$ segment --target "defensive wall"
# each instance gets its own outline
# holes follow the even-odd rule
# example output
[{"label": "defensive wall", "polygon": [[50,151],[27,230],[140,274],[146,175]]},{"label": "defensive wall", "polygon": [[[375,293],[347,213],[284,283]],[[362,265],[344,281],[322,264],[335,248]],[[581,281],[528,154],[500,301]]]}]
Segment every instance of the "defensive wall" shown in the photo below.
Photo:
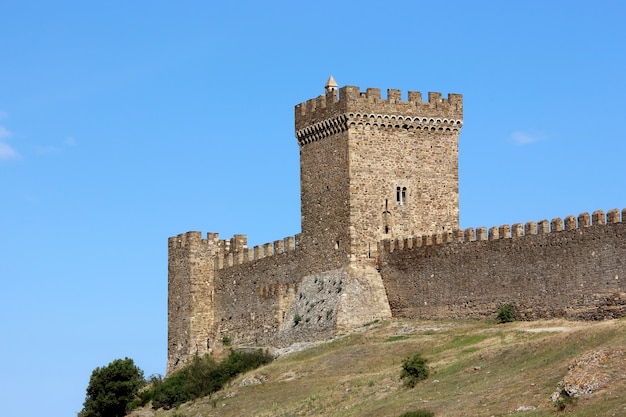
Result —
[{"label": "defensive wall", "polygon": [[556,317],[571,319],[594,320],[619,317],[626,315],[626,208],[621,213],[615,208],[606,213],[597,210],[590,218],[588,213],[560,218],[497,227],[459,230],[448,233],[381,241],[379,251],[379,266],[394,317],[427,318],[461,317],[466,318],[493,317],[499,306],[510,304],[515,307],[517,318],[527,320]]},{"label": "defensive wall", "polygon": [[227,240],[220,240],[217,233],[208,233],[204,239],[200,232],[188,232],[169,238],[168,320],[170,324],[168,335],[168,373],[180,366],[191,356],[220,350],[229,346],[262,346],[285,347],[297,342],[329,339],[343,331],[359,326],[371,319],[391,316],[386,298],[372,299],[372,295],[385,294],[377,271],[373,267],[349,265],[338,257],[334,259],[314,256],[304,251],[299,244],[300,235],[248,248],[246,235],[236,235]]},{"label": "defensive wall", "polygon": [[328,339],[377,318],[402,317],[418,318],[493,317],[499,305],[513,304],[520,319],[559,317],[590,320],[626,315],[626,209],[565,218],[486,228],[459,230],[458,171],[458,138],[463,122],[463,100],[460,94],[428,93],[428,100],[423,102],[421,93],[409,91],[405,101],[400,90],[389,89],[384,99],[379,88],[340,87],[330,77],[325,94],[295,106],[295,135],[299,143],[302,233],[248,249],[245,234],[222,240],[217,233],[186,232],[168,239],[168,374],[194,355],[220,350],[229,345],[285,347],[296,342]]},{"label": "defensive wall", "polygon": [[[218,257],[218,265],[215,274],[215,305],[220,313],[220,320],[216,322],[215,331],[216,347],[225,338],[238,345],[264,345],[271,344],[277,347],[284,346],[312,337],[313,326],[295,325],[294,319],[297,313],[295,304],[296,300],[304,297],[303,286],[308,277],[315,277],[321,281],[322,272],[339,280],[343,266],[338,262],[328,261],[313,257],[299,247],[297,238],[291,237],[284,240],[256,246],[252,249],[244,249],[244,255],[229,253],[222,257]],[[319,339],[332,337],[336,322],[336,304],[327,300],[323,306],[324,320],[315,320],[314,331]],[[245,257],[245,251],[255,256]]]}]

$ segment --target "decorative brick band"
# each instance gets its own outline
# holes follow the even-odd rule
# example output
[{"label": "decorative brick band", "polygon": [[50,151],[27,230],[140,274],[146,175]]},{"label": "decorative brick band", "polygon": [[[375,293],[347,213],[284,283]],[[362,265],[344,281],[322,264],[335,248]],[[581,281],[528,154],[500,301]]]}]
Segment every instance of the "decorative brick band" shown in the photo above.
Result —
[{"label": "decorative brick band", "polygon": [[313,142],[344,131],[348,129],[347,121],[348,119],[345,113],[334,118],[328,119],[322,121],[306,127],[297,131],[296,134],[297,139],[300,146]]},{"label": "decorative brick band", "polygon": [[463,125],[463,121],[458,119],[436,118],[430,117],[416,117],[396,115],[351,113],[340,115],[334,118],[324,120],[296,131],[296,135],[299,145],[302,146],[322,139],[344,131],[351,127],[358,126],[372,126],[382,128],[391,128],[411,130],[448,131],[459,131]]},{"label": "decorative brick band", "polygon": [[381,127],[386,128],[426,130],[437,131],[460,131],[464,121],[458,119],[438,118],[430,117],[408,116],[383,114],[355,113],[348,113],[350,127],[358,125]]}]

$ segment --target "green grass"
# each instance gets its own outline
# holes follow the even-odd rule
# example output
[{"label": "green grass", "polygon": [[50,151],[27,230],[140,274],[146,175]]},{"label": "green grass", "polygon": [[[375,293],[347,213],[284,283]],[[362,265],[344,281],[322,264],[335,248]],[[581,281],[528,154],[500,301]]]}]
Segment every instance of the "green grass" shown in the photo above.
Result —
[{"label": "green grass", "polygon": [[392,336],[386,339],[385,338],[385,342],[393,342],[401,340],[405,340],[409,338],[409,336],[403,335],[395,335],[397,336]]},{"label": "green grass", "polygon": [[[486,416],[506,416],[521,406],[533,406],[537,409],[514,414],[525,417],[543,417],[559,415],[549,399],[557,384],[568,371],[568,365],[576,358],[586,352],[603,347],[617,347],[626,352],[626,320],[587,323],[558,321],[497,324],[493,321],[424,321],[394,320],[381,322],[363,331],[280,358],[272,363],[240,377],[212,396],[181,406],[176,412],[185,416],[323,416],[352,417],[397,416],[416,410],[431,410],[436,417]],[[580,417],[624,415],[624,403],[621,397],[626,387],[626,381],[619,376],[626,374],[626,362],[623,357],[611,363],[611,373],[616,378],[604,388],[591,395],[580,398],[576,405],[566,411],[566,415]],[[411,389],[405,388],[400,377],[402,359],[420,351],[427,360],[432,375]],[[251,386],[239,386],[241,379],[252,375],[264,375],[264,383]],[[534,328],[550,328],[565,326],[567,331],[529,332]],[[172,411],[156,413],[158,417],[172,417]]]}]

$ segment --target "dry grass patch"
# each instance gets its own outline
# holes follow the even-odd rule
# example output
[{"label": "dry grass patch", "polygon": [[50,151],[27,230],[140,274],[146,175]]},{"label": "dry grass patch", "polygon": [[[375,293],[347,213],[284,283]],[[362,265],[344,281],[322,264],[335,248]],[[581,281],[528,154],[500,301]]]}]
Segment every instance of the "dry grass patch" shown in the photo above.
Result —
[{"label": "dry grass patch", "polygon": [[[165,413],[161,412],[159,416],[238,416],[280,417],[313,416],[360,417],[399,416],[404,413],[420,409],[431,410],[435,416],[460,417],[519,415],[525,417],[553,416],[558,414],[549,397],[568,373],[570,365],[590,352],[606,349],[626,351],[626,322],[622,320],[586,323],[558,320],[538,322],[517,322],[500,325],[487,321],[439,321],[395,320],[372,324],[357,332],[340,339],[285,356],[266,366],[241,377],[213,396]],[[598,390],[581,398],[567,415],[580,417],[626,415],[626,404],[621,397],[625,389],[626,363],[623,355],[613,357],[598,368],[608,379]],[[430,377],[412,389],[404,388],[400,377],[402,359],[419,351],[427,359],[432,371]],[[241,387],[242,380],[263,374],[262,383]]]}]

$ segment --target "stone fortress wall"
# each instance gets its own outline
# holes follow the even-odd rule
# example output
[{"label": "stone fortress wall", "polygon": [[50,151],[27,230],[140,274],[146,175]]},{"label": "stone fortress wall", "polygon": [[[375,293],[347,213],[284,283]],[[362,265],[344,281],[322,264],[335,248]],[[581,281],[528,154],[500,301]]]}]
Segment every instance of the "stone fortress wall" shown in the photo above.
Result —
[{"label": "stone fortress wall", "polygon": [[425,103],[420,93],[408,92],[408,100],[402,100],[400,90],[389,90],[385,100],[377,89],[346,86],[338,89],[331,76],[324,95],[295,106],[296,137],[300,147],[302,233],[248,249],[245,234],[222,240],[217,233],[186,232],[168,239],[168,374],[194,355],[219,351],[230,345],[284,347],[297,342],[324,340],[378,318],[401,317],[439,318],[450,317],[493,317],[501,304],[514,304],[521,319],[553,317],[596,319],[624,316],[626,309],[623,281],[626,276],[626,211],[596,212],[562,219],[460,231],[458,223],[458,136],[463,123],[462,95],[450,94],[446,100],[438,93],[429,93]]},{"label": "stone fortress wall", "polygon": [[393,315],[397,317],[441,318],[458,317],[470,318],[493,317],[498,307],[507,304],[514,305],[518,319],[528,320],[557,317],[572,319],[592,320],[620,317],[626,314],[626,209],[622,210],[622,219],[617,208],[606,212],[594,211],[591,220],[588,213],[556,219],[495,227],[461,230],[442,235],[420,236],[381,242],[379,263]]},{"label": "stone fortress wall", "polygon": [[[298,246],[298,235],[251,248],[246,247],[246,235],[236,235],[230,240],[219,240],[217,233],[208,233],[205,239],[200,232],[188,232],[169,239],[168,323],[168,373],[185,363],[189,357],[227,348],[232,344],[238,346],[262,346],[285,347],[297,342],[328,339],[333,337],[339,329],[347,330],[362,325],[362,321],[352,323],[351,316],[362,317],[341,304],[343,296],[358,299],[361,291],[371,292],[367,285],[359,291],[349,290],[350,267],[308,254]],[[371,319],[379,317],[374,310]]]}]

